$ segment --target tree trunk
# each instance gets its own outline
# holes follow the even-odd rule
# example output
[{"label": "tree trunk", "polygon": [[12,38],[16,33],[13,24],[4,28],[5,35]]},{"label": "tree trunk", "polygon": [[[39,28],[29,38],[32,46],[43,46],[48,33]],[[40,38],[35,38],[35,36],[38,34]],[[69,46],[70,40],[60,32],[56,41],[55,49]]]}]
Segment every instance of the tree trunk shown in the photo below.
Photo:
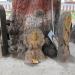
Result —
[{"label": "tree trunk", "polygon": [[[29,30],[32,28],[36,27],[40,29],[41,29],[45,36],[47,36],[49,31],[51,30],[51,28],[52,22],[51,24],[52,20],[51,22],[52,19],[51,14],[52,16],[51,10],[52,12],[51,6],[52,8],[51,0],[33,0],[35,1],[31,0],[13,0],[13,23],[11,24],[10,31],[10,37],[12,40],[11,39],[12,44],[10,45],[11,49],[10,47],[10,52],[17,54],[15,55],[19,54],[17,53],[19,49],[17,48],[21,46],[22,46],[21,49],[22,50],[24,51],[20,51],[24,53],[26,50],[25,46],[26,47],[27,46],[23,43],[24,39],[24,35],[26,35],[28,29]],[[54,11],[55,10],[56,10],[57,7],[58,9],[59,11],[58,5],[60,5],[58,1],[57,3],[58,0],[53,0]],[[53,12],[57,13],[55,11]]]}]

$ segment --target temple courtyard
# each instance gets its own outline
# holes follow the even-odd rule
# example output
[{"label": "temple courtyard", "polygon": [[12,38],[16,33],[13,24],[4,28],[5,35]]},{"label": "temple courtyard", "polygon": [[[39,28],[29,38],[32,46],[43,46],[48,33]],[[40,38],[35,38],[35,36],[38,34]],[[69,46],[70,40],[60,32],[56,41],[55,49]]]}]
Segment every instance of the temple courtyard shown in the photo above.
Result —
[{"label": "temple courtyard", "polygon": [[49,58],[39,64],[35,65],[31,65],[25,64],[23,60],[21,60],[14,58],[10,57],[4,58],[5,57],[1,58],[0,59],[0,75],[75,75],[75,49],[74,51],[75,47],[75,44],[71,43],[70,44],[70,50],[71,54],[69,60],[65,63],[61,62],[58,58],[54,59]]}]

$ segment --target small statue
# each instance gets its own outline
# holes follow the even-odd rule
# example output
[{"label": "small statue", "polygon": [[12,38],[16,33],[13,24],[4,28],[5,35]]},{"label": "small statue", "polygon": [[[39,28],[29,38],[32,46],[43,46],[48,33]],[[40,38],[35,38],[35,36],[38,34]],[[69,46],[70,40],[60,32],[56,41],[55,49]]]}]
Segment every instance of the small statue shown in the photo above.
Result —
[{"label": "small statue", "polygon": [[25,59],[27,62],[28,63],[36,64],[40,62],[44,57],[44,55],[42,51],[42,47],[45,41],[44,38],[44,36],[41,30],[37,28],[33,29],[31,29],[29,33],[29,35],[28,33],[25,39],[26,44],[28,48],[28,49],[25,55]]}]

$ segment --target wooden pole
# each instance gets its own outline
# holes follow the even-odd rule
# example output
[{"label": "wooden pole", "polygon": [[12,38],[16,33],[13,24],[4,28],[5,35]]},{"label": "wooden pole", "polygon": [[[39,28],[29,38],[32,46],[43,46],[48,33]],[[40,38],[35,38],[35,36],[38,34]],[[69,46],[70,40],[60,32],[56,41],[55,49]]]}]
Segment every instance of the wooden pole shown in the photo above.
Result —
[{"label": "wooden pole", "polygon": [[4,6],[0,6],[0,20],[1,24],[0,22],[1,33],[1,37],[0,35],[1,41],[0,39],[1,42],[0,47],[1,53],[2,51],[1,55],[6,56],[8,53],[8,47],[7,34],[6,21],[6,16],[5,11],[3,7]]},{"label": "wooden pole", "polygon": [[63,15],[60,16],[59,23],[58,36],[59,47],[58,54],[59,52],[59,57],[64,61],[66,61],[68,58],[70,54],[69,45],[70,35],[71,21],[71,13],[69,12],[65,12],[61,14]]}]

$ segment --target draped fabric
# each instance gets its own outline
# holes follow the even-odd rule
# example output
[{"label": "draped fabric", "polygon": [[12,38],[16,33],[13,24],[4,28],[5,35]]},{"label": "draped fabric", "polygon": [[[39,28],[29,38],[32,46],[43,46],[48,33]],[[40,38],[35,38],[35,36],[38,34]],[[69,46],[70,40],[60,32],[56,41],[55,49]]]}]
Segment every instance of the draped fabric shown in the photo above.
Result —
[{"label": "draped fabric", "polygon": [[30,14],[37,10],[41,9],[45,12],[49,11],[51,8],[51,0],[14,0],[13,3],[13,8],[15,12],[23,14]]},{"label": "draped fabric", "polygon": [[[58,17],[60,6],[60,2],[57,0],[13,0],[13,13],[17,21],[15,22],[18,22],[19,26],[21,23],[21,25],[29,23],[31,23],[35,18],[35,22],[36,20],[35,27],[37,22],[38,22],[38,28],[40,24],[41,27],[43,24],[43,26],[42,30],[49,31],[51,27],[51,25],[50,25],[52,21],[53,18],[57,19],[59,16]],[[52,10],[54,11],[53,14],[54,14],[52,17]],[[54,20],[55,23],[59,21],[55,20]],[[53,5],[53,10],[52,8]],[[57,28],[56,25],[55,27]]]}]

